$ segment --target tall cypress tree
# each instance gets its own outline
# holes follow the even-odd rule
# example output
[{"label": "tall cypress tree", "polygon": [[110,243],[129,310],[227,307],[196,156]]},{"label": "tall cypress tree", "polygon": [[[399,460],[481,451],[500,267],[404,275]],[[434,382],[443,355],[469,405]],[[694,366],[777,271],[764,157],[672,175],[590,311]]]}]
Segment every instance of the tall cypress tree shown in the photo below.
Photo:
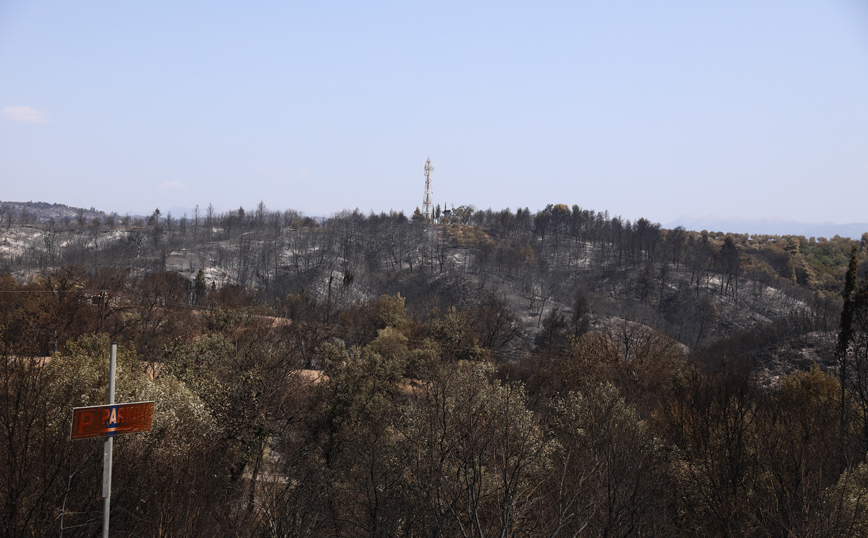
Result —
[{"label": "tall cypress tree", "polygon": [[858,258],[858,245],[853,245],[851,252],[851,256],[845,281],[845,287],[843,293],[844,302],[841,316],[839,336],[836,351],[836,357],[839,364],[839,370],[841,390],[841,434],[844,435],[846,431],[846,400],[847,362],[848,349],[853,339],[854,294],[857,286]]},{"label": "tall cypress tree", "polygon": [[841,378],[843,383],[845,372],[847,351],[853,337],[853,331],[852,327],[853,317],[853,301],[857,283],[858,259],[858,246],[852,246],[851,256],[845,282],[845,287],[843,293],[844,304],[841,316],[839,337],[836,349],[836,355],[842,367]]}]

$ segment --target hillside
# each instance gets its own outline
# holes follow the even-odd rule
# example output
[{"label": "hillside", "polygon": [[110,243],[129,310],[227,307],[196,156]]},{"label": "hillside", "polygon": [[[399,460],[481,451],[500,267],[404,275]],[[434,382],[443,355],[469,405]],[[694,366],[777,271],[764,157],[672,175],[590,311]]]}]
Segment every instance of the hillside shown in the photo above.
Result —
[{"label": "hillside", "polygon": [[[179,274],[192,284],[201,269],[206,287],[239,286],[247,300],[265,306],[303,289],[317,301],[328,301],[340,309],[387,294],[401,293],[409,310],[424,319],[432,308],[472,309],[492,299],[506,306],[518,330],[498,354],[513,359],[535,348],[543,337],[562,344],[567,333],[607,329],[630,322],[662,332],[713,365],[734,346],[771,378],[816,362],[833,369],[831,345],[840,307],[837,302],[852,241],[838,237],[832,239],[711,233],[664,229],[642,218],[634,223],[576,206],[554,205],[536,213],[457,208],[451,219],[436,223],[408,220],[403,214],[334,214],[323,226],[292,211],[273,212],[261,205],[256,210],[169,220],[152,216],[147,222],[85,216],[80,209],[44,205],[39,218],[78,212],[83,217],[58,227],[56,220],[37,224],[18,208],[19,221],[7,220],[0,239],[0,268],[23,281],[33,274],[77,263],[93,277],[110,268],[141,277],[165,271]],[[812,340],[810,354],[796,342]]]},{"label": "hillside", "polygon": [[0,201],[0,223],[5,223],[7,229],[13,221],[22,224],[44,224],[52,221],[59,225],[62,224],[91,222],[95,219],[100,221],[118,218],[116,213],[111,216],[92,207],[88,209],[67,206],[63,204],[40,202],[24,202]]},{"label": "hillside", "polygon": [[[434,222],[402,215],[343,212],[320,223],[291,211],[270,211],[262,204],[256,209],[175,219],[155,213],[141,221],[8,222],[0,231],[0,458],[2,525],[28,536],[92,536],[98,533],[100,446],[68,439],[71,409],[105,402],[108,342],[119,342],[118,401],[157,401],[153,431],[116,439],[112,525],[128,535],[209,536],[368,536],[459,536],[470,528],[475,536],[701,536],[859,536],[868,523],[866,379],[868,284],[859,280],[859,243],[846,239],[732,235],[665,229],[644,219],[632,222],[575,206],[553,205],[535,213],[458,208],[448,221]],[[835,359],[845,282],[852,329],[843,375]]]}]

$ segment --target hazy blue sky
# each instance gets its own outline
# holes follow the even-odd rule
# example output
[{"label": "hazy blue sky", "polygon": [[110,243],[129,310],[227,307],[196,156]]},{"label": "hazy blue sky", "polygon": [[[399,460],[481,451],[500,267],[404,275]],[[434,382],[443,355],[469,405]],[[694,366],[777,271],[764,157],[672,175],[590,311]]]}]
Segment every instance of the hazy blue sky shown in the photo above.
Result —
[{"label": "hazy blue sky", "polygon": [[309,215],[328,215],[343,209],[411,211],[423,201],[423,164],[429,155],[434,165],[434,203],[540,209],[548,203],[576,204],[633,219],[642,216],[664,223],[682,215],[729,215],[747,218],[778,217],[811,222],[868,222],[868,6],[865,0],[521,2],[343,2],[89,1],[0,0],[0,200],[56,202],[125,213],[212,204],[221,210],[264,203],[271,209],[295,208]]}]

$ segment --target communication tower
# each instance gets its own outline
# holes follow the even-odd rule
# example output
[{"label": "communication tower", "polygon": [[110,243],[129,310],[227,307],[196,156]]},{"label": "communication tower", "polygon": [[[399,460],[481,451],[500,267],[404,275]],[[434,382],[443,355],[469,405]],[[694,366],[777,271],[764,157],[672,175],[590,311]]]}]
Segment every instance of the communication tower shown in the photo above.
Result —
[{"label": "communication tower", "polygon": [[423,211],[425,218],[430,220],[432,216],[432,196],[433,192],[431,189],[431,174],[434,168],[431,164],[430,158],[428,158],[424,166],[425,178],[425,193],[423,201]]}]

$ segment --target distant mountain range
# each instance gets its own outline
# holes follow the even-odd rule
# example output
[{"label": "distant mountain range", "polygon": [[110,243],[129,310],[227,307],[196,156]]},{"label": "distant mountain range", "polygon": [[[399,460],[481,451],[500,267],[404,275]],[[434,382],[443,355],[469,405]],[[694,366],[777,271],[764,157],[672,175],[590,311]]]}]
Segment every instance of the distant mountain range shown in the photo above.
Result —
[{"label": "distant mountain range", "polygon": [[748,233],[754,235],[801,235],[807,237],[823,237],[830,238],[836,236],[847,237],[859,240],[868,230],[868,223],[857,223],[837,224],[829,222],[819,223],[807,223],[775,218],[751,219],[714,215],[701,217],[683,216],[662,226],[671,229],[681,225],[684,229],[700,231],[705,230],[732,233]]}]

